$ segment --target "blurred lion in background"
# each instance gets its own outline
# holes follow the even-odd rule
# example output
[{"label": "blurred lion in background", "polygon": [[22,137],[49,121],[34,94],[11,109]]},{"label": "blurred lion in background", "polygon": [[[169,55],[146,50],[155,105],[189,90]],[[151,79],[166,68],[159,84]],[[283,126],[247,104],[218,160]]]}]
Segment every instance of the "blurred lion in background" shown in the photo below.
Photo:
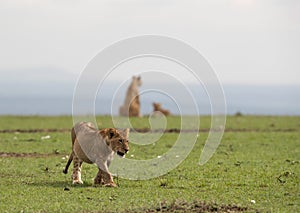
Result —
[{"label": "blurred lion in background", "polygon": [[140,104],[138,86],[139,88],[142,84],[141,78],[139,75],[138,77],[134,76],[132,77],[132,81],[127,90],[127,91],[124,103],[119,109],[119,114],[122,116],[137,117],[141,117],[140,108]]}]

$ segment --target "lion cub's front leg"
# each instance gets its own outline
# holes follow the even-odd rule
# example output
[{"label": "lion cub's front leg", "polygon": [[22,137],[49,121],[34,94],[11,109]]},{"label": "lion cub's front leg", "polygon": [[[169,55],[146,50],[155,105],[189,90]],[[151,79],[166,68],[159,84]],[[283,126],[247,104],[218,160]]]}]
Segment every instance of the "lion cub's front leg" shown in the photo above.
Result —
[{"label": "lion cub's front leg", "polygon": [[102,172],[99,168],[99,170],[94,180],[94,184],[97,185],[101,185],[99,184],[104,185],[103,176]]},{"label": "lion cub's front leg", "polygon": [[96,177],[95,176],[94,183],[95,185],[99,185],[100,184],[104,186],[111,187],[117,187],[117,186],[114,182],[112,177],[111,174],[104,171],[100,169],[99,170]]},{"label": "lion cub's front leg", "polygon": [[99,169],[97,175],[94,180],[94,184],[101,184],[108,187],[116,187],[118,186],[114,183],[112,175],[110,174],[108,170],[108,166],[106,162],[98,162],[97,164]]},{"label": "lion cub's front leg", "polygon": [[99,171],[101,171],[102,178],[103,180],[103,185],[105,186],[112,187],[116,187],[118,186],[114,183],[112,175],[108,172],[102,171],[100,168]]}]

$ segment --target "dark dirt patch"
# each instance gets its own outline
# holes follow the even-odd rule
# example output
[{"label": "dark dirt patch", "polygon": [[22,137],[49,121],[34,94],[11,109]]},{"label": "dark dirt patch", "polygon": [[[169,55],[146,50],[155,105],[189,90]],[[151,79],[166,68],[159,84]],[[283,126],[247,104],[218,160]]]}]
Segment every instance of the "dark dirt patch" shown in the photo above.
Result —
[{"label": "dark dirt patch", "polygon": [[54,153],[49,154],[33,153],[22,153],[6,152],[0,152],[0,157],[47,157],[54,156],[58,155]]},{"label": "dark dirt patch", "polygon": [[[141,129],[132,129],[129,131],[134,132],[139,132],[144,133],[148,132],[155,133],[163,133],[161,132],[168,133],[184,133],[203,132],[220,132],[223,130],[221,129],[211,129],[207,128],[193,129],[181,129],[177,128],[165,129],[156,129],[152,130],[148,128],[143,128]],[[254,129],[240,128],[234,129],[236,128],[225,128],[224,132],[292,132],[299,131],[296,129],[291,129],[293,128],[285,129]]]},{"label": "dark dirt patch", "polygon": [[[196,129],[181,129],[177,128],[165,129],[154,129],[152,130],[148,128],[139,128],[135,129],[130,129],[131,132],[136,132],[145,133],[149,132],[154,133],[163,133],[161,132],[168,133],[183,133],[204,132],[209,132],[211,131],[216,132],[220,132],[221,130],[222,129],[217,129],[201,128],[200,130]],[[11,129],[12,130],[8,129],[4,130],[0,130],[0,133],[58,133],[56,132],[64,133],[68,133],[72,130],[68,129]],[[286,129],[256,129],[236,128],[238,129],[230,128],[225,128],[224,132],[291,132],[300,131],[297,129],[290,128]]]},{"label": "dark dirt patch", "polygon": [[160,203],[161,204],[157,207],[151,208],[144,208],[135,210],[125,211],[126,212],[145,212],[149,213],[158,212],[200,212],[198,213],[207,212],[241,212],[250,211],[250,209],[246,207],[242,207],[237,205],[233,205],[231,204],[229,205],[212,203],[208,203],[201,201],[195,201],[191,203],[189,203],[185,201],[178,201],[178,200],[169,204],[165,201]]},{"label": "dark dirt patch", "polygon": [[0,130],[0,133],[46,133],[50,132],[48,133],[55,132],[69,132],[72,130],[68,129],[8,129],[4,130]]}]

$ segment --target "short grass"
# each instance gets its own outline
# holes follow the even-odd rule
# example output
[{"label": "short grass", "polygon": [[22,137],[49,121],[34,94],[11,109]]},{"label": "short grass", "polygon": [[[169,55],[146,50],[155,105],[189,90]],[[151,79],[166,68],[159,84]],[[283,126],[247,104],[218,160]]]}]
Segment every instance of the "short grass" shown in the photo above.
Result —
[{"label": "short grass", "polygon": [[[244,116],[229,116],[227,120],[226,131],[221,143],[213,157],[203,166],[199,166],[199,160],[208,132],[201,131],[210,127],[210,117],[200,117],[200,136],[190,154],[177,168],[162,176],[148,180],[130,180],[114,177],[120,188],[93,187],[93,179],[98,169],[93,165],[84,164],[82,177],[85,183],[81,186],[75,186],[71,184],[70,174],[64,175],[62,170],[66,162],[66,157],[71,151],[70,135],[67,131],[57,132],[47,132],[25,133],[16,132],[0,133],[0,153],[36,153],[45,155],[16,157],[0,157],[0,212],[100,212],[143,211],[147,209],[155,209],[160,206],[162,202],[169,204],[177,200],[185,201],[191,203],[195,201],[203,201],[216,204],[235,205],[246,207],[248,212],[299,212],[300,194],[299,184],[300,176],[300,117]],[[24,116],[1,116],[0,130],[59,129],[69,129],[72,125],[72,118],[67,116],[54,117]],[[143,146],[132,144],[127,158],[140,159],[150,159],[162,154],[172,147],[178,135],[177,133],[165,133],[160,140],[154,144]],[[149,128],[148,118],[133,118],[132,125],[136,128]],[[109,116],[98,116],[97,120],[99,127],[107,127],[113,125]],[[168,118],[168,128],[180,128],[180,118],[175,116]],[[49,134],[49,139],[41,139]]]}]

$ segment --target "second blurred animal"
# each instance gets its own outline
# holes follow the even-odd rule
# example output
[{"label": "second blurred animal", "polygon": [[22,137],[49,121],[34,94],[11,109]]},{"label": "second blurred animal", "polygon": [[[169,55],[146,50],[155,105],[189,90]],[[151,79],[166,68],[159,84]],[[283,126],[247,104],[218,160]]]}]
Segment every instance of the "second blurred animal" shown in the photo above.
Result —
[{"label": "second blurred animal", "polygon": [[155,113],[156,112],[160,112],[166,116],[170,115],[170,111],[165,109],[161,108],[161,104],[159,103],[155,103],[154,101],[153,105],[153,109],[154,107],[153,112]]}]

